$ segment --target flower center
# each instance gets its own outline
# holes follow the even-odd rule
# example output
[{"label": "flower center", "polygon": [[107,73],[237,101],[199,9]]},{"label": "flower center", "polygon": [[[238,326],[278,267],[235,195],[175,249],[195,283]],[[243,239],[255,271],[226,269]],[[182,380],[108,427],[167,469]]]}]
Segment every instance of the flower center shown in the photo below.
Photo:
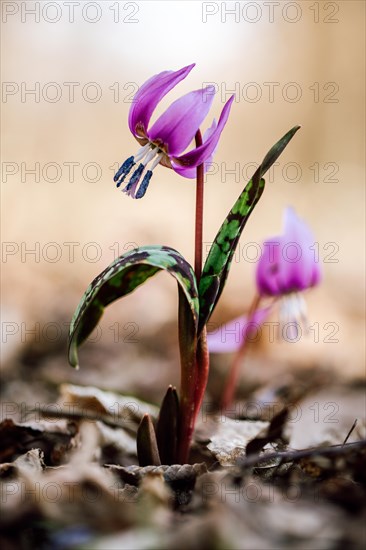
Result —
[{"label": "flower center", "polygon": [[[138,167],[135,169],[123,191],[133,198],[137,199],[142,198],[145,194],[153,173],[154,168],[158,165],[164,156],[164,152],[157,146],[151,142],[150,142],[139,149],[135,156],[129,157],[120,167],[114,177],[118,189],[126,177],[131,171],[134,166],[139,163]],[[136,193],[137,187],[144,171],[145,173],[142,182]],[[151,163],[150,167],[145,171],[149,163]]]}]

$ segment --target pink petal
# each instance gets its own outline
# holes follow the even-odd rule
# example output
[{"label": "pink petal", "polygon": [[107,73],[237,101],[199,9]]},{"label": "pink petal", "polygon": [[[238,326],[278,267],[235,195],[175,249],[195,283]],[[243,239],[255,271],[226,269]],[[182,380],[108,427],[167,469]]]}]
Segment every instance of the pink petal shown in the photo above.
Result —
[{"label": "pink petal", "polygon": [[283,245],[281,251],[281,262],[280,269],[277,276],[280,289],[282,292],[301,291],[311,286],[312,272],[317,265],[315,262],[314,253],[311,249],[314,242],[310,229],[305,222],[298,217],[292,208],[286,208],[284,216],[284,224]]},{"label": "pink petal", "polygon": [[260,337],[261,330],[261,326],[270,314],[271,306],[268,307],[257,309],[249,321],[247,316],[241,316],[221,326],[213,332],[209,332],[207,336],[208,345],[210,353],[224,353],[235,352],[243,345],[245,340],[254,341]]},{"label": "pink petal", "polygon": [[281,257],[284,241],[282,237],[276,237],[267,240],[263,244],[263,251],[261,257],[258,262],[256,272],[256,277],[257,287],[261,295],[266,295],[275,296],[281,294],[282,290],[279,283],[280,273],[282,266]]},{"label": "pink petal", "polygon": [[206,117],[211,106],[214,96],[214,86],[209,87],[191,92],[185,95],[172,103],[168,109],[161,115],[148,132],[148,136],[151,141],[160,141],[165,144],[169,156],[177,155],[184,151],[191,142],[201,124]]},{"label": "pink petal", "polygon": [[233,102],[234,96],[232,96],[225,105],[221,113],[219,121],[217,126],[205,143],[199,147],[198,147],[179,157],[171,158],[173,169],[179,173],[182,168],[195,167],[201,164],[210,158],[216,148],[222,131],[225,126],[228,119],[232,102]]},{"label": "pink petal", "polygon": [[146,137],[147,128],[153,112],[158,104],[164,96],[182,80],[186,77],[196,64],[192,64],[177,71],[164,71],[150,78],[140,87],[133,100],[129,113],[128,125],[131,131],[136,138]]},{"label": "pink petal", "polygon": [[[192,179],[196,178],[197,172],[197,167],[190,167],[186,168],[175,168],[176,172],[183,177]],[[216,128],[218,124],[214,118],[212,125],[205,132],[203,136],[203,144],[208,140]],[[209,167],[212,162],[215,150],[210,156],[204,163],[204,172],[206,173]]]},{"label": "pink petal", "polygon": [[[284,231],[284,235],[287,243],[294,243],[292,247],[288,244],[286,251],[283,255],[287,268],[287,284],[297,290],[303,290],[312,286],[320,281],[321,275],[319,263],[316,263],[314,247],[315,239],[308,225],[296,215],[295,211],[290,207],[285,210]],[[297,261],[289,261],[297,259]]]},{"label": "pink petal", "polygon": [[321,277],[319,265],[315,260],[313,247],[314,238],[307,224],[297,216],[293,209],[287,207],[284,218],[284,233],[280,237],[267,240],[264,244],[263,252],[257,266],[256,278],[258,288],[261,294],[268,295],[279,295],[294,291],[302,291],[318,283]]}]

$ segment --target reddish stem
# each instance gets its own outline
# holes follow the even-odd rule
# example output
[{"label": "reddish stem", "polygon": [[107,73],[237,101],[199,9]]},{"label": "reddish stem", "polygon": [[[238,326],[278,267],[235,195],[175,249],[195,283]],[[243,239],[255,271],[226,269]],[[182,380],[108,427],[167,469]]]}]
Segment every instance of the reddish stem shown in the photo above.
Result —
[{"label": "reddish stem", "polygon": [[206,328],[204,328],[198,341],[194,365],[186,365],[185,372],[190,372],[191,375],[182,377],[181,396],[180,404],[181,422],[178,446],[178,463],[184,464],[188,462],[190,446],[194,431],[196,421],[203,399],[207,384],[209,369],[209,357],[206,334]]},{"label": "reddish stem", "polygon": [[[205,326],[197,343],[196,360],[194,398],[194,424],[202,403],[208,380],[209,364],[209,355],[207,343],[207,333]],[[196,183],[196,208],[195,231],[195,273],[198,286],[199,284],[202,272],[203,232],[203,214],[204,192],[204,164],[197,166]],[[200,147],[203,142],[201,132],[198,128],[195,138],[196,147]]]},{"label": "reddish stem", "polygon": [[183,383],[181,388],[180,411],[180,424],[178,430],[178,440],[177,463],[184,464],[188,462],[189,452],[191,441],[193,434],[195,421],[194,406],[194,396],[193,392],[194,388],[194,378],[192,375],[187,381],[187,385],[190,384],[190,387],[185,389]]},{"label": "reddish stem", "polygon": [[[234,358],[230,370],[225,386],[221,401],[221,409],[223,412],[229,408],[232,404],[239,375],[240,369],[247,347],[246,342],[247,338],[247,330],[243,340],[243,341]],[[258,309],[261,299],[261,295],[256,295],[251,305],[248,315],[248,323],[251,323],[256,310]]]},{"label": "reddish stem", "polygon": [[209,352],[207,342],[207,332],[206,327],[204,327],[201,334],[197,344],[196,361],[196,373],[195,392],[194,396],[195,408],[195,421],[201,407],[207,384],[208,380],[209,368]]},{"label": "reddish stem", "polygon": [[[195,422],[202,402],[207,383],[209,364],[206,336],[206,329],[204,329],[200,338],[197,343],[197,346],[194,364],[188,362],[183,364],[183,371],[181,391],[180,409],[181,413],[181,424],[179,441],[178,446],[178,461],[183,464],[188,461],[190,445],[193,434]],[[195,248],[194,269],[198,286],[202,271],[203,215],[204,187],[204,165],[202,164],[196,168],[196,204],[195,227]],[[189,321],[186,316],[186,306],[181,306],[180,328],[181,350],[187,350],[190,344],[185,341],[185,332],[189,332],[186,325]],[[195,136],[196,147],[202,146],[202,137],[201,132],[199,129]],[[183,354],[183,360],[185,361],[191,356]]]},{"label": "reddish stem", "polygon": [[[197,167],[196,184],[196,206],[195,229],[195,258],[194,267],[197,283],[198,284],[200,280],[202,269],[202,253],[203,231],[203,208],[204,186],[204,165],[202,164]],[[199,129],[195,136],[196,147],[202,146],[202,137],[201,132]]]}]

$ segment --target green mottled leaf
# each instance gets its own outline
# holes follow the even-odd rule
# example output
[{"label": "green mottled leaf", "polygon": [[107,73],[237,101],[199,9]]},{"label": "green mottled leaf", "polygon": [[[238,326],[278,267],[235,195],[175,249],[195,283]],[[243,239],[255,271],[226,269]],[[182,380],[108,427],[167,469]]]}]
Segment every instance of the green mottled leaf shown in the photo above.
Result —
[{"label": "green mottled leaf", "polygon": [[81,300],[76,310],[70,326],[69,345],[69,361],[72,366],[77,367],[78,363],[77,349],[90,334],[97,325],[103,313],[106,306],[121,297],[130,293],[159,271],[164,270],[176,279],[180,293],[180,298],[184,297],[191,315],[193,325],[197,331],[199,308],[197,285],[193,269],[179,252],[169,247],[163,246],[145,246],[130,251],[117,259],[92,281]]},{"label": "green mottled leaf", "polygon": [[257,178],[262,178],[264,175],[274,163],[281,154],[295,134],[299,130],[301,126],[297,125],[290,130],[269,150],[257,171],[261,171]]},{"label": "green mottled leaf", "polygon": [[263,176],[277,159],[300,127],[296,126],[284,135],[269,151],[251,179],[242,192],[219,230],[212,245],[203,269],[199,287],[200,312],[199,327],[199,334],[209,319],[221,295],[230,269],[232,259],[242,232],[249,217],[264,191],[265,182]]}]

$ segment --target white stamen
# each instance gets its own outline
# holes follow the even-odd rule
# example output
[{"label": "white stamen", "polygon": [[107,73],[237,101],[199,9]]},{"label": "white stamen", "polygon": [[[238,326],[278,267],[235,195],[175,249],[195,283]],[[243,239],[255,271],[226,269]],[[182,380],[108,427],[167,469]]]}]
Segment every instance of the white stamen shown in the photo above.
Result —
[{"label": "white stamen", "polygon": [[298,300],[299,310],[301,317],[304,322],[307,321],[307,309],[306,302],[303,296],[304,295],[298,294],[297,296]]},{"label": "white stamen", "polygon": [[[295,293],[293,292],[282,297],[281,301],[280,310],[280,324],[284,327],[288,325],[297,325],[297,331],[301,330],[300,326],[302,325],[306,332],[308,332],[308,324],[306,304],[303,296],[299,293]],[[293,327],[295,330],[295,326]]]},{"label": "white stamen", "polygon": [[152,166],[150,169],[152,171],[159,163],[163,157],[165,153],[162,153],[158,147],[152,147],[150,143],[148,143],[140,149],[137,153],[134,158],[134,162],[136,163],[140,162],[146,167],[148,163],[156,157]]},{"label": "white stamen", "polygon": [[158,151],[158,149],[156,148],[152,149],[147,153],[147,154],[145,159],[143,163],[145,167],[156,155]]},{"label": "white stamen", "polygon": [[134,157],[134,162],[136,163],[140,161],[146,154],[148,151],[150,147],[150,143],[147,143],[147,144],[140,148]]},{"label": "white stamen", "polygon": [[162,159],[164,155],[163,153],[159,153],[155,159],[151,167],[150,168],[151,171],[153,171],[155,167],[159,164]]},{"label": "white stamen", "polygon": [[[129,182],[124,190],[126,194],[135,198],[136,190],[141,178],[144,174],[142,187],[139,188],[140,196],[137,198],[141,198],[145,192],[151,178],[153,169],[160,163],[165,154],[156,146],[148,142],[145,146],[141,147],[133,158],[135,164],[139,162],[139,166],[132,175]],[[147,165],[153,160],[151,168],[146,172]],[[142,193],[141,195],[140,189],[142,189]],[[136,176],[138,171],[138,177]]]}]

